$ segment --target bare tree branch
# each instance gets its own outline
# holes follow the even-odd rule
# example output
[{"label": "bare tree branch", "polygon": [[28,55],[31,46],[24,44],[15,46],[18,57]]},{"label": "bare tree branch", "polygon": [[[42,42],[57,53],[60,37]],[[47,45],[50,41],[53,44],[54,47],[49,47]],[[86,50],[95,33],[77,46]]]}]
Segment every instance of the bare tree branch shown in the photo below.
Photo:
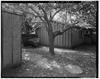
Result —
[{"label": "bare tree branch", "polygon": [[52,16],[52,14],[50,10],[50,19]]},{"label": "bare tree branch", "polygon": [[73,28],[80,29],[80,27],[79,26],[75,26],[75,24],[71,24],[73,25],[70,25],[64,29],[60,31],[55,31],[54,33],[54,37],[59,36],[57,35],[61,35],[68,30]]},{"label": "bare tree branch", "polygon": [[36,17],[41,17],[42,18],[44,16],[35,15],[34,13],[26,12],[24,13],[30,14]]},{"label": "bare tree branch", "polygon": [[[42,17],[40,17],[40,14],[36,11],[31,6],[30,7],[39,17],[42,20],[42,22],[44,22],[45,23],[45,26],[47,31],[48,30],[47,23],[45,22],[48,18],[45,18],[43,17],[45,20],[42,19]],[[41,8],[43,12],[45,12],[46,15],[47,15],[43,8]],[[47,17],[47,16],[46,16]]]},{"label": "bare tree branch", "polygon": [[57,13],[58,13],[63,9],[65,8],[60,8],[59,10],[55,12],[53,16],[52,16],[50,20],[52,20]]},{"label": "bare tree branch", "polygon": [[47,13],[46,12],[41,6],[37,6],[44,12],[44,18],[47,19],[49,19],[47,17]]},{"label": "bare tree branch", "polygon": [[42,18],[41,16],[40,18],[40,15],[37,11],[32,8],[34,7],[29,6],[29,8],[31,8],[37,15],[37,17],[38,15],[40,19],[44,22],[45,22]]},{"label": "bare tree branch", "polygon": [[[46,24],[45,22],[46,29],[47,31],[51,30],[52,32],[52,25],[51,27],[50,21],[51,22],[48,18],[46,11],[41,7],[39,5],[40,10],[41,8],[44,13],[44,18],[47,23],[47,24],[47,25],[46,26]],[[47,26],[48,25],[49,23],[50,26],[49,27]],[[50,13],[50,18],[51,16],[51,11]]]}]

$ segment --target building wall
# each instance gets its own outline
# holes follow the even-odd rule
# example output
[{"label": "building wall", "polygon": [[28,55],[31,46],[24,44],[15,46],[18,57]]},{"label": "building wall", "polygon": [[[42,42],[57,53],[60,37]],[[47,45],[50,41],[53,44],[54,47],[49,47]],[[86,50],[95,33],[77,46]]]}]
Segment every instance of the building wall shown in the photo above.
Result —
[{"label": "building wall", "polygon": [[21,16],[14,14],[6,12],[2,12],[2,53],[1,51],[2,55],[1,53],[2,57],[1,55],[2,59],[2,69],[8,68],[16,65],[20,63],[21,63]]}]

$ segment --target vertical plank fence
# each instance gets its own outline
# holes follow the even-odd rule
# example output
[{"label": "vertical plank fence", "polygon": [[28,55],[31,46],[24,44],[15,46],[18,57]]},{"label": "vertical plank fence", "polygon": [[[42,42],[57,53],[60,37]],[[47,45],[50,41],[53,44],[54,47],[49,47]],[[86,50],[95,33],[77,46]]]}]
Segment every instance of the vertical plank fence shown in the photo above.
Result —
[{"label": "vertical plank fence", "polygon": [[[80,32],[78,30],[72,29],[67,30],[66,32],[61,35],[57,36],[54,41],[54,46],[59,47],[71,48],[79,45],[83,43],[84,41],[84,37],[80,39]],[[40,39],[40,44],[44,45],[48,45],[49,43],[48,38],[49,40],[48,35],[48,34],[45,27],[40,28],[37,32],[37,33]],[[53,26],[53,31],[56,31],[62,29],[62,25],[56,24],[55,23],[51,25]]]}]

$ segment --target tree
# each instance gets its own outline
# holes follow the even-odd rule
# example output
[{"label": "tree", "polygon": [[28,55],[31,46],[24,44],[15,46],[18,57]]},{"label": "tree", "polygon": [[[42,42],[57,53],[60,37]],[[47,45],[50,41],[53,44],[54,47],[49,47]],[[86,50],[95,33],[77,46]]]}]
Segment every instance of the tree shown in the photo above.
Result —
[{"label": "tree", "polygon": [[[86,2],[81,3],[81,2],[76,3],[70,2],[72,3],[68,2],[65,2],[67,3],[25,3],[17,4],[17,8],[14,4],[16,3],[10,4],[15,6],[13,8],[14,13],[16,11],[15,8],[20,9],[20,12],[21,10],[23,15],[28,14],[30,14],[34,16],[32,17],[39,18],[39,22],[41,23],[41,22],[45,24],[46,31],[48,32],[49,40],[49,52],[53,55],[55,55],[54,50],[54,41],[55,37],[58,37],[56,36],[61,35],[66,31],[72,28],[79,28],[74,25],[78,23],[78,21],[74,21],[73,23],[69,24],[66,22],[66,18],[65,19],[64,23],[60,22],[58,23],[63,24],[64,28],[61,30],[60,30],[53,32],[52,22],[54,22],[54,18],[57,14],[61,12],[65,12],[68,13],[66,12],[73,13],[82,13],[83,16],[83,11],[84,11],[86,12],[84,8],[84,4],[85,5],[88,3]],[[81,9],[80,7],[81,5]],[[66,15],[64,16],[66,17]]]},{"label": "tree", "polygon": [[[54,52],[54,41],[55,37],[59,36],[57,35],[62,35],[63,33],[69,29],[73,28],[73,27],[75,23],[71,25],[65,25],[67,24],[63,25],[67,27],[66,28],[60,31],[57,31],[53,32],[53,30],[52,23],[55,16],[55,15],[61,11],[66,9],[66,6],[68,10],[68,6],[72,6],[71,5],[67,5],[67,3],[63,5],[64,4],[59,4],[55,5],[57,4],[54,5],[53,3],[45,3],[47,4],[43,3],[45,4],[36,5],[38,9],[42,11],[43,12],[43,16],[41,16],[39,12],[38,12],[31,6],[29,6],[37,15],[45,24],[46,29],[48,33],[49,39],[49,51],[52,55],[56,54]],[[52,10],[56,10],[57,11],[53,13]]]}]

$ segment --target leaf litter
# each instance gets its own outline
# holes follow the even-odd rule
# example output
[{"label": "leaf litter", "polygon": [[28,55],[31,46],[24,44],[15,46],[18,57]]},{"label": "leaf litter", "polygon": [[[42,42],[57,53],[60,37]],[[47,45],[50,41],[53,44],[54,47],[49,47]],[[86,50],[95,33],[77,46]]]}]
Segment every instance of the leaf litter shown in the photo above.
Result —
[{"label": "leaf litter", "polygon": [[[87,51],[82,47],[87,47],[85,46],[71,50],[69,49],[70,50],[64,49],[65,50],[61,49],[58,53],[57,47],[55,51],[56,53],[56,54],[53,58],[48,52],[48,47],[44,47],[34,48],[36,49],[32,48],[22,49],[22,58],[23,62],[21,67],[19,68],[13,69],[15,70],[10,70],[10,74],[9,72],[7,73],[2,74],[5,76],[16,77],[84,77],[82,78],[87,77],[96,77],[96,61],[95,46],[93,47],[88,47],[89,49],[90,50],[86,49],[89,51]],[[81,69],[84,71],[80,74],[82,75],[73,74],[70,72],[70,70],[72,68],[69,67],[70,68],[69,71],[65,68],[68,67],[70,64],[73,65],[73,67],[75,71],[75,67],[74,66],[79,66],[77,68]],[[72,71],[73,73],[73,70]]]}]

